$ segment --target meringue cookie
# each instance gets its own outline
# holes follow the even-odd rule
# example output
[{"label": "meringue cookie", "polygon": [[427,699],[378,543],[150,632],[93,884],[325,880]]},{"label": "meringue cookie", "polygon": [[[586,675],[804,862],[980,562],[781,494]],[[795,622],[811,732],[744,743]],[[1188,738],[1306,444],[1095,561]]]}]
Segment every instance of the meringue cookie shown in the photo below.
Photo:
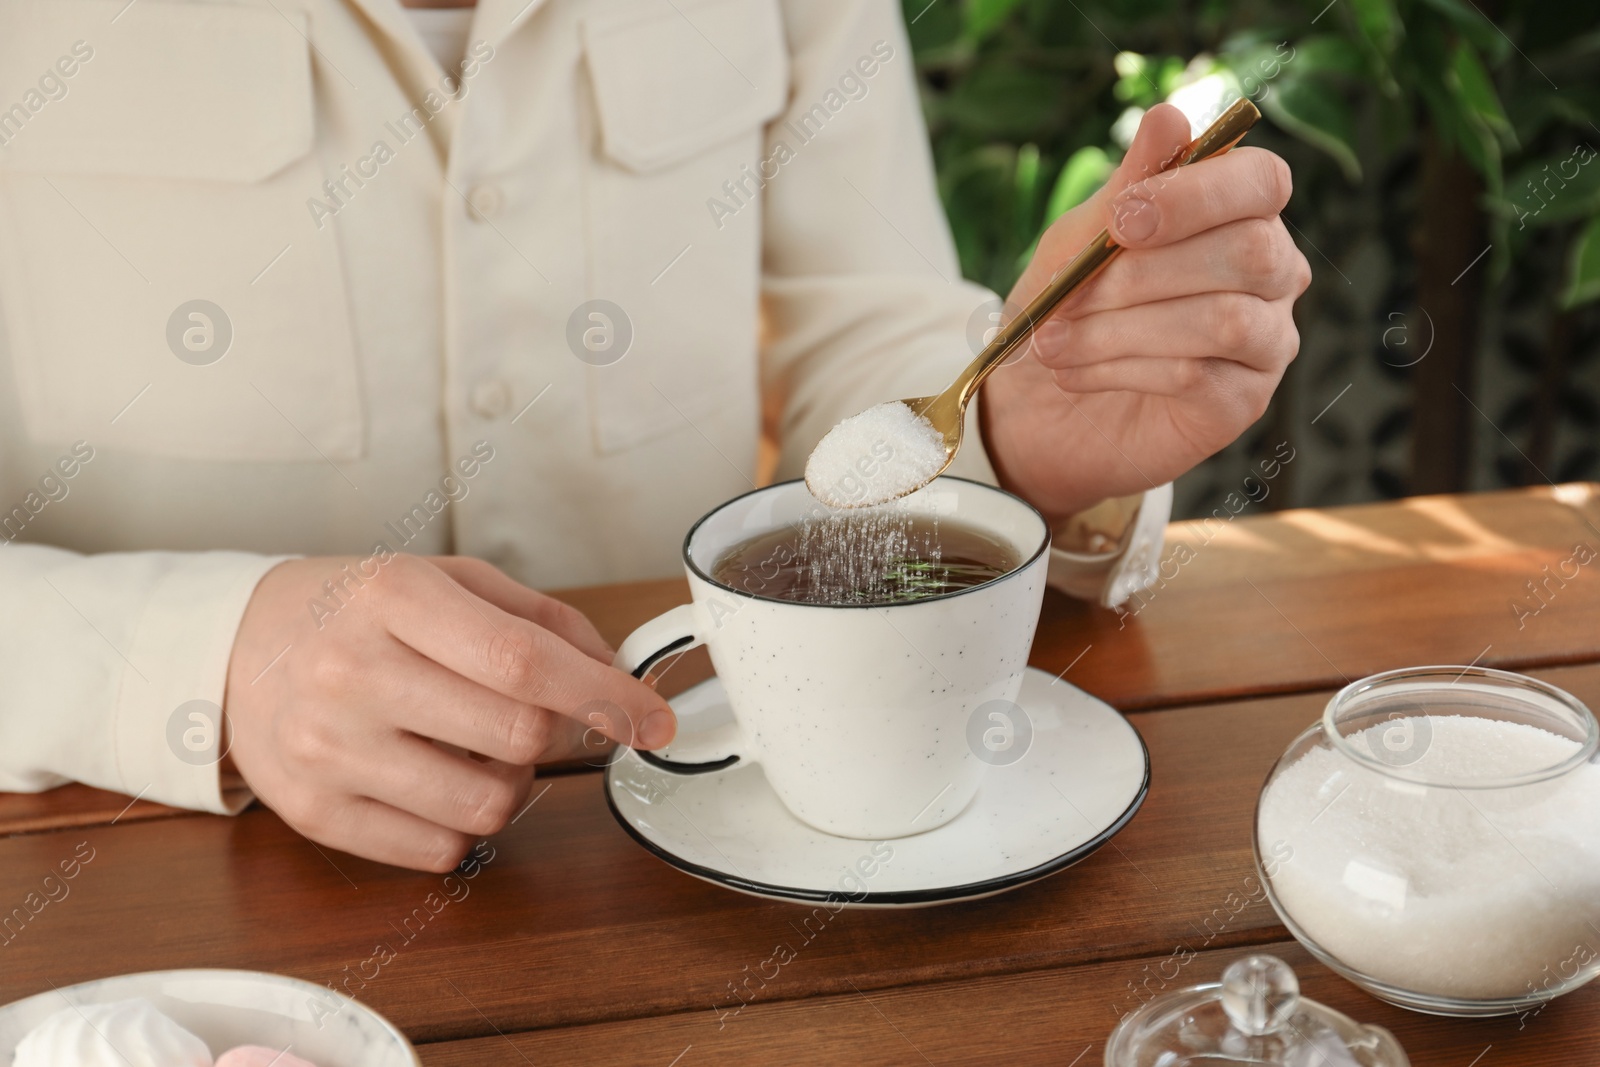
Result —
[{"label": "meringue cookie", "polygon": [[11,1067],[211,1067],[214,1063],[207,1044],[159,1011],[147,999],[136,999],[67,1007],[51,1015],[28,1033],[16,1047]]},{"label": "meringue cookie", "polygon": [[214,1067],[315,1067],[315,1065],[288,1052],[259,1046],[240,1046],[224,1052],[215,1062]]}]

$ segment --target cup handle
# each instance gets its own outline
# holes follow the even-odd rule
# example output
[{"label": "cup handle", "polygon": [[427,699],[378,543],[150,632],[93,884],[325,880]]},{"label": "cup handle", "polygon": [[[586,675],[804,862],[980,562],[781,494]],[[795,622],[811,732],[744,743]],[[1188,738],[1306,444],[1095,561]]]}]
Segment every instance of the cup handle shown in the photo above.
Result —
[{"label": "cup handle", "polygon": [[[704,643],[697,629],[694,606],[690,604],[677,607],[640,626],[623,642],[614,659],[613,666],[641,680],[655,664],[668,655],[688,650]],[[670,744],[657,752],[634,750],[647,764],[672,773],[686,775],[709,773],[732,766],[743,758],[743,739],[736,720],[693,735],[678,734]]]}]

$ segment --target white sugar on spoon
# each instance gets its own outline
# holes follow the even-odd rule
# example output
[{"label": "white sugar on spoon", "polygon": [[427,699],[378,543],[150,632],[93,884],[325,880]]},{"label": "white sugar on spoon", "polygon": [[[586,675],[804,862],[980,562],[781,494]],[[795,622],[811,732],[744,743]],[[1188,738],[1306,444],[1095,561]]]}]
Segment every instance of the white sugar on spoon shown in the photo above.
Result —
[{"label": "white sugar on spoon", "polygon": [[821,502],[835,508],[866,507],[886,502],[910,493],[931,481],[948,463],[944,436],[925,418],[915,413],[901,400],[877,405],[838,423],[812,451],[804,471],[807,488]]}]

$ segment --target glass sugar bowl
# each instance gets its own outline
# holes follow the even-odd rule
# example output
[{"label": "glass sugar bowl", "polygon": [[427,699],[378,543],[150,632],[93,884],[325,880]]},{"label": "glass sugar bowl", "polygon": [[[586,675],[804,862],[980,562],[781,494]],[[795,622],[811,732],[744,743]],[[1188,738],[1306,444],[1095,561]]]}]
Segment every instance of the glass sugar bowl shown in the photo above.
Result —
[{"label": "glass sugar bowl", "polygon": [[1408,1057],[1390,1032],[1380,1027],[1360,1024],[1339,1012],[1299,995],[1299,984],[1291,967],[1273,956],[1255,955],[1232,962],[1223,972],[1221,981],[1158,996],[1124,1017],[1106,1043],[1105,1067],[1214,1067],[1226,1064],[1295,1067],[1409,1067]]},{"label": "glass sugar bowl", "polygon": [[1320,722],[1297,737],[1266,779],[1256,812],[1255,853],[1267,894],[1282,922],[1315,957],[1374,996],[1406,1008],[1442,1015],[1494,1015],[1518,1012],[1579,987],[1600,973],[1600,732],[1590,710],[1570,694],[1536,679],[1492,669],[1437,666],[1384,672],[1346,686],[1331,699]]}]

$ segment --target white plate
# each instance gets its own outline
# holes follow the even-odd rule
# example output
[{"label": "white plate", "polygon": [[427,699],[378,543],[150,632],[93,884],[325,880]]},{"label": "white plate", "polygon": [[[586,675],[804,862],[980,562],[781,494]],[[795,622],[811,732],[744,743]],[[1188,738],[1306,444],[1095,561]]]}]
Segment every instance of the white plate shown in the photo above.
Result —
[{"label": "white plate", "polygon": [[286,976],[242,970],[185,969],[121,975],[52,990],[0,1007],[0,1064],[10,1065],[17,1043],[42,1020],[63,1008],[141,997],[207,1043],[214,1056],[239,1045],[258,1045],[289,1051],[322,1067],[421,1067],[420,1060],[404,1035],[380,1015],[329,988]]},{"label": "white plate", "polygon": [[[1028,668],[1017,702],[1031,724],[1032,740],[1022,758],[1006,765],[992,765],[969,808],[947,824],[922,834],[877,843],[829,835],[800,822],[777,800],[758,765],[742,764],[688,776],[661,770],[626,749],[607,771],[607,797],[615,817],[636,840],[667,863],[703,880],[762,897],[869,907],[919,906],[983,897],[1043,878],[1091,854],[1130,821],[1149,789],[1149,755],[1140,737],[1125,718],[1105,703],[1044,672]],[[707,729],[731,718],[720,683],[713,678],[671,701],[685,731]]]}]

